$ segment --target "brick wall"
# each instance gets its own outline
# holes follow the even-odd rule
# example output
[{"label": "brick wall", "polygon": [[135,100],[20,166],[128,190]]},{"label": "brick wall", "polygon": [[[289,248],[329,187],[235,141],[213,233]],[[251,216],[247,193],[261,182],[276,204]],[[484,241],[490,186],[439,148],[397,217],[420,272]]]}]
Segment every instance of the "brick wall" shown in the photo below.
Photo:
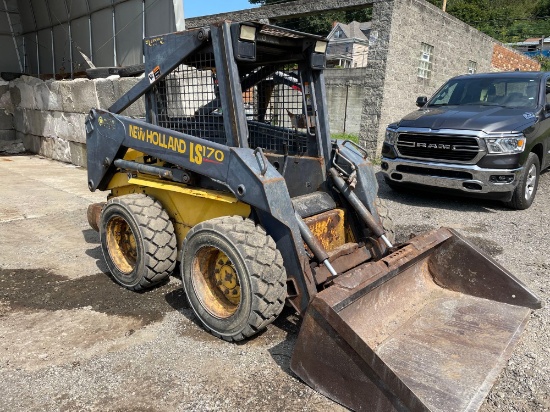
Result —
[{"label": "brick wall", "polygon": [[539,71],[541,67],[540,63],[526,56],[499,44],[495,44],[493,50],[491,63],[494,68],[499,71],[512,71],[518,69],[522,71]]}]

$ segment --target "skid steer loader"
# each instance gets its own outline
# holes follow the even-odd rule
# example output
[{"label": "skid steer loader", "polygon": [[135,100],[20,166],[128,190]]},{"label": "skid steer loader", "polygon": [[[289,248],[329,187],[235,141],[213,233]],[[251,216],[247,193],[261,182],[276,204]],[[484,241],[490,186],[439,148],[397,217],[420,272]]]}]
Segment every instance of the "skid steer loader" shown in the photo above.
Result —
[{"label": "skid steer loader", "polygon": [[[291,361],[291,369],[308,385],[350,409],[375,411],[432,410],[449,411],[476,410],[486,396],[526,325],[531,310],[542,304],[519,280],[453,231],[445,228],[422,234],[399,246],[393,245],[391,221],[384,204],[377,199],[377,182],[365,149],[350,141],[331,141],[324,79],[327,41],[323,38],[259,23],[219,22],[208,27],[149,38],[144,41],[145,77],[107,110],[92,109],[86,121],[89,189],[108,191],[108,202],[88,207],[89,224],[99,231],[104,258],[114,279],[127,289],[140,290],[156,285],[172,273],[178,260],[187,301],[206,330],[227,341],[239,341],[257,334],[277,317],[286,301],[304,318]],[[128,118],[119,113],[144,95],[146,118]]]}]

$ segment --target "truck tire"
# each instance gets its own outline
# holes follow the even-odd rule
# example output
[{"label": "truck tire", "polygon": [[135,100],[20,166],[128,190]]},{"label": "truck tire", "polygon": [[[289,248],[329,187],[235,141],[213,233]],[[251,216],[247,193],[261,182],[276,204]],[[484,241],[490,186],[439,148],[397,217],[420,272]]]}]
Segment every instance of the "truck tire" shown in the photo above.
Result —
[{"label": "truck tire", "polygon": [[286,295],[286,274],[283,264],[283,259],[273,240],[260,226],[256,226],[253,221],[237,216],[212,219],[198,224],[187,234],[182,247],[181,275],[184,289],[191,307],[207,331],[218,337],[228,341],[239,341],[252,336],[261,331],[279,315],[283,308]]},{"label": "truck tire", "polygon": [[374,200],[374,205],[380,218],[383,227],[386,233],[386,236],[393,245],[395,242],[395,224],[391,215],[390,210],[387,205],[386,201],[378,197]]},{"label": "truck tire", "polygon": [[173,225],[167,213],[159,202],[143,194],[131,194],[110,199],[101,212],[99,228],[101,246],[106,263],[115,281],[128,289],[137,291],[152,287],[166,278],[171,274],[176,264],[177,252],[177,242]]},{"label": "truck tire", "polygon": [[540,173],[540,162],[538,156],[534,153],[529,153],[522,175],[518,184],[513,193],[512,199],[504,204],[510,208],[518,210],[524,210],[530,207],[534,200],[537,191]]}]

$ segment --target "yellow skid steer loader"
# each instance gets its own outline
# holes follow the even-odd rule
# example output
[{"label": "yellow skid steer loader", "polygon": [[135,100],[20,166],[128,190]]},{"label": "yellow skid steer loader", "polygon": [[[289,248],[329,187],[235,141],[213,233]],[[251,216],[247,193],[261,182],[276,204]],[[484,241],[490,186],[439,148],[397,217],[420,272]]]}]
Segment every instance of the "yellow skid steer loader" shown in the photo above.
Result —
[{"label": "yellow skid steer loader", "polygon": [[[286,301],[304,318],[290,366],[305,383],[350,409],[371,411],[412,410],[468,411],[479,408],[519,338],[532,309],[541,307],[540,301],[520,281],[452,230],[442,229],[420,235],[401,245],[394,245],[392,222],[384,203],[377,199],[377,182],[365,149],[349,141],[333,141],[330,137],[324,80],[326,39],[264,24],[221,22],[205,28],[169,34],[144,40],[145,77],[107,110],[92,109],[86,121],[89,189],[108,191],[108,202],[89,206],[88,222],[99,231],[104,258],[115,281],[134,291],[151,287],[169,277],[179,260],[184,289],[191,307],[206,330],[227,341],[240,341],[259,333],[279,315]],[[144,119],[126,117],[120,113],[143,95],[147,114]]]}]

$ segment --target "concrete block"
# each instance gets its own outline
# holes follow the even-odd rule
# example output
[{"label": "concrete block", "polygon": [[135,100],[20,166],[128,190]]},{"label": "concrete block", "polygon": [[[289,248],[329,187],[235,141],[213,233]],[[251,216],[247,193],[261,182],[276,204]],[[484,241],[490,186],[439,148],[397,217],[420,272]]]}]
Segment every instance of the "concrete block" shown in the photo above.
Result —
[{"label": "concrete block", "polygon": [[0,79],[0,113],[6,112],[12,114],[14,109],[11,97],[9,82],[4,81]]},{"label": "concrete block", "polygon": [[52,81],[48,81],[35,85],[35,93],[36,107],[38,110],[55,111],[62,111],[63,109],[61,95],[59,89],[58,82]]},{"label": "concrete block", "polygon": [[25,133],[25,124],[24,113],[24,109],[17,108],[14,112],[13,117],[13,121],[14,129],[18,132]]},{"label": "concrete block", "polygon": [[78,113],[69,113],[53,111],[52,112],[26,109],[17,109],[14,117],[15,129],[19,132],[47,138],[61,139],[67,141],[85,143],[86,139],[85,128],[84,124],[86,115]]},{"label": "concrete block", "polygon": [[23,109],[24,113],[23,118],[24,120],[23,129],[17,129],[25,133],[32,134],[36,136],[43,136],[49,133],[47,128],[52,126],[47,122],[49,113],[36,110],[28,109]]},{"label": "concrete block", "polygon": [[117,99],[115,92],[113,82],[115,81],[110,77],[108,78],[97,79],[93,80],[95,84],[99,104],[99,108],[107,110]]},{"label": "concrete block", "polygon": [[41,79],[29,76],[22,76],[19,78],[10,82],[10,89],[12,104],[17,107],[28,109],[36,109],[37,107],[35,95],[35,88],[39,85],[43,83]]},{"label": "concrete block", "polygon": [[5,111],[0,109],[0,130],[14,129],[14,122],[13,115],[5,112]]},{"label": "concrete block", "polygon": [[21,132],[17,132],[17,136],[23,143],[25,150],[29,152],[38,154],[40,151],[41,138],[40,137],[27,134]]},{"label": "concrete block", "polygon": [[16,140],[16,134],[15,130],[11,129],[12,130],[0,130],[0,141],[4,142],[7,141],[12,141]]},{"label": "concrete block", "polygon": [[62,139],[48,138],[41,136],[36,136],[29,134],[17,133],[17,135],[22,149],[29,152],[39,154],[45,157],[52,159],[74,164],[78,166],[86,167],[86,147],[84,144],[66,141]]},{"label": "concrete block", "polygon": [[24,144],[20,141],[15,140],[5,141],[0,140],[0,154],[13,155],[23,153],[25,152]]},{"label": "concrete block", "polygon": [[72,93],[72,85],[70,81],[58,81],[57,84],[58,92],[61,99],[62,107],[63,111],[70,112],[74,112],[74,101]]},{"label": "concrete block", "polygon": [[98,98],[95,85],[92,80],[84,79],[76,79],[71,82],[72,84],[72,90],[74,102],[74,108],[73,112],[85,114],[89,113],[91,108],[97,108],[99,105]]},{"label": "concrete block", "polygon": [[69,163],[71,160],[69,142],[61,139],[52,138],[48,138],[41,136],[36,136],[29,134],[25,134],[23,138],[23,144],[26,150],[36,153],[48,158]]},{"label": "concrete block", "polygon": [[45,157],[52,159],[53,151],[53,143],[54,139],[48,138],[42,137],[44,136],[39,136],[39,143],[40,141],[38,154],[39,154]]},{"label": "concrete block", "polygon": [[71,160],[70,161],[72,164],[86,168],[87,166],[87,152],[85,144],[73,142],[69,142],[70,156]]},{"label": "concrete block", "polygon": [[71,161],[71,155],[69,142],[65,140],[57,138],[47,139],[45,140],[51,140],[52,159],[68,163],[72,162]]},{"label": "concrete block", "polygon": [[86,143],[85,122],[86,114],[77,113],[65,113],[53,112],[55,136],[62,139],[73,142]]},{"label": "concrete block", "polygon": [[[126,78],[121,78],[113,82],[114,90],[116,99],[120,98],[123,95],[127,92],[136,84],[140,81],[140,78],[133,78],[130,77]],[[126,116],[143,117],[145,116],[145,101],[143,97],[142,97],[121,113]]]}]

